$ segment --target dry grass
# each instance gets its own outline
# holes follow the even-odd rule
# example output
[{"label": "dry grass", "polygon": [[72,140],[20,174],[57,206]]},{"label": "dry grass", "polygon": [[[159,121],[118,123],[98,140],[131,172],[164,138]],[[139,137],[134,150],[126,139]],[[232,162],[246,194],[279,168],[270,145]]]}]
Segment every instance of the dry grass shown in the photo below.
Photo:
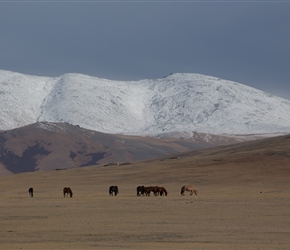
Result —
[{"label": "dry grass", "polygon": [[[207,151],[196,156],[187,155],[178,159],[167,159],[137,163],[122,166],[94,167],[57,171],[51,171],[5,176],[0,178],[0,213],[1,227],[0,249],[161,249],[224,249],[232,250],[269,249],[290,250],[290,198],[289,143],[283,146],[275,141],[262,148],[247,146],[242,150],[240,146],[234,150],[221,150],[215,153]],[[136,197],[136,189],[137,185],[156,185],[165,186],[169,193],[168,197]],[[194,184],[199,191],[198,196],[180,196],[180,187],[186,184]],[[108,195],[109,185],[118,185],[121,194],[113,198]],[[74,193],[74,198],[63,198],[61,189],[65,186],[70,186]],[[34,199],[29,197],[28,189],[31,185],[35,191]],[[268,151],[276,146],[279,150],[274,154]]]}]

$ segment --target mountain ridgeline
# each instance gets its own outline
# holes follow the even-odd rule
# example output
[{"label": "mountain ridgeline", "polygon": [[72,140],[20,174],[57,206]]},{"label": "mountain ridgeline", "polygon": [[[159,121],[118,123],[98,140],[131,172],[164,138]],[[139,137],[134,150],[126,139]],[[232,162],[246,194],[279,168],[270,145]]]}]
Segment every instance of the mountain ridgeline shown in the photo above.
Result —
[{"label": "mountain ridgeline", "polygon": [[225,134],[259,134],[290,133],[290,101],[238,83],[200,74],[173,74],[161,79],[133,81],[115,81],[78,74],[66,74],[59,77],[43,77],[26,75],[7,71],[0,71],[0,130],[8,130],[39,122],[54,122],[61,123],[65,122],[88,129],[104,133],[149,136],[181,136],[192,137],[194,133]]}]

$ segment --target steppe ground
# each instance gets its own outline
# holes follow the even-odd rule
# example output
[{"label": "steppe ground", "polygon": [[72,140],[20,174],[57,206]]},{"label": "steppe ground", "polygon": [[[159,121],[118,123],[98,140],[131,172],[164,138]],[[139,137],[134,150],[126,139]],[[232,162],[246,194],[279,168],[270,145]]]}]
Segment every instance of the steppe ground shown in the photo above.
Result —
[{"label": "steppe ground", "polygon": [[[159,160],[122,166],[90,167],[68,170],[59,170],[4,176],[0,178],[0,234],[0,249],[68,249],[205,249],[234,250],[268,249],[290,250],[290,201],[289,156],[284,162],[282,158],[272,159],[272,163],[268,158],[254,159],[247,161],[235,160],[231,162],[223,162],[216,158],[205,162],[191,157],[183,159]],[[136,197],[136,189],[137,185],[155,185],[164,186],[168,191],[168,196]],[[197,196],[180,196],[180,187],[186,184],[194,184],[199,191]],[[109,197],[108,192],[109,185],[118,185],[120,192],[117,197]],[[62,189],[66,186],[71,187],[74,193],[73,198],[63,198]],[[34,187],[34,197],[30,198],[28,194],[28,187]],[[281,164],[281,169],[273,169],[274,162]]]}]

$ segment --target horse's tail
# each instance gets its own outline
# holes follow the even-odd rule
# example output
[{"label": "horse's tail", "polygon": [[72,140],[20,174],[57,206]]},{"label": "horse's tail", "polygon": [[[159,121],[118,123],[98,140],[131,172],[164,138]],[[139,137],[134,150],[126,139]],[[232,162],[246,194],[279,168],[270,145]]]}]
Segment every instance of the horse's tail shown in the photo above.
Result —
[{"label": "horse's tail", "polygon": [[166,197],[168,193],[166,189],[164,187],[164,192]]},{"label": "horse's tail", "polygon": [[184,185],[181,189],[181,195],[183,195],[185,191],[185,187]]}]

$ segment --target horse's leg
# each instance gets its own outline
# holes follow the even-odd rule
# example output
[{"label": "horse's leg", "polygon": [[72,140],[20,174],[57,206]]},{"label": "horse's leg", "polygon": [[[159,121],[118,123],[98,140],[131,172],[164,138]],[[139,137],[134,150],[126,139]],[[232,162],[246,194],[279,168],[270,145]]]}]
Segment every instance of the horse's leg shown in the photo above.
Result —
[{"label": "horse's leg", "polygon": [[181,195],[183,195],[184,197],[185,193],[184,195],[185,190],[184,185],[181,189]]}]

